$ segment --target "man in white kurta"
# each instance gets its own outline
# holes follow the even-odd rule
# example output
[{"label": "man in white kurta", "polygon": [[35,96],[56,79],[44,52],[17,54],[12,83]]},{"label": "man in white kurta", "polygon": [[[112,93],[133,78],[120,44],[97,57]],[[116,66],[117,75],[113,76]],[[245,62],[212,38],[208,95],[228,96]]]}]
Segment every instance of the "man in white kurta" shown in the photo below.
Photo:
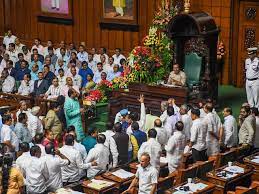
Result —
[{"label": "man in white kurta", "polygon": [[222,129],[222,125],[219,116],[218,117],[217,113],[213,113],[213,108],[212,103],[207,103],[204,108],[204,109],[207,114],[204,118],[203,121],[207,124],[208,128],[207,139],[206,138],[207,144],[207,154],[208,156],[212,156],[218,154],[220,151],[219,138],[220,140],[219,134],[220,136],[220,130]]},{"label": "man in white kurta", "polygon": [[157,135],[157,131],[153,128],[148,131],[148,136],[149,138],[147,142],[142,143],[141,147],[139,148],[138,155],[138,159],[140,162],[141,155],[145,152],[149,154],[151,158],[150,160],[150,164],[158,170],[159,173],[160,167],[160,158],[162,151],[161,146],[157,141],[156,139]]},{"label": "man in white kurta", "polygon": [[90,167],[87,171],[87,176],[88,178],[92,178],[97,174],[100,172],[108,170],[109,160],[109,154],[110,154],[108,149],[104,144],[106,139],[105,136],[106,135],[100,134],[97,137],[97,144],[90,150],[86,159],[86,163],[89,163],[95,161],[97,162],[97,166]]},{"label": "man in white kurta", "polygon": [[184,154],[184,149],[186,145],[186,138],[183,132],[183,130],[184,126],[182,121],[178,121],[176,124],[175,132],[174,132],[173,136],[170,137],[166,146],[165,145],[165,149],[167,153],[167,157],[169,172],[171,173],[175,171],[178,168],[182,158],[183,152]]},{"label": "man in white kurta", "polygon": [[234,147],[238,145],[238,135],[237,122],[235,118],[233,117],[232,113],[232,109],[228,107],[226,107],[225,109],[224,107],[223,114],[224,117],[223,132],[224,130],[223,135],[224,145],[229,148],[230,148]]},{"label": "man in white kurta", "polygon": [[181,121],[183,122],[184,126],[184,127],[183,131],[186,137],[187,141],[191,140],[190,139],[190,130],[192,125],[192,121],[191,117],[188,113],[188,109],[186,105],[182,105],[180,108]]}]

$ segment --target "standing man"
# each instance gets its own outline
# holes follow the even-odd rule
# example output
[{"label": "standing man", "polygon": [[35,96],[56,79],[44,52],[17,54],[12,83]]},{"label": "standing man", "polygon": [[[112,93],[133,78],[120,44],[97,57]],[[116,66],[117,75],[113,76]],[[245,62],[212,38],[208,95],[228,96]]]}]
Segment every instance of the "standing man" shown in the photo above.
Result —
[{"label": "standing man", "polygon": [[150,164],[150,157],[148,153],[143,153],[141,156],[140,161],[140,165],[131,184],[127,190],[122,193],[122,194],[133,193],[134,189],[138,185],[139,189],[138,193],[141,194],[155,194],[157,190],[158,177],[158,173],[156,169]]},{"label": "standing man", "polygon": [[256,128],[256,120],[255,116],[251,114],[251,111],[249,107],[242,107],[240,111],[240,115],[244,118],[244,121],[241,126],[239,132],[239,144],[243,145],[244,146],[250,146],[251,149],[253,146],[255,134]]},{"label": "standing man", "polygon": [[247,99],[250,106],[251,107],[255,107],[259,108],[259,59],[255,56],[257,56],[257,48],[255,47],[253,48],[248,48],[248,54],[249,58],[245,60],[246,79],[246,87]]},{"label": "standing man", "polygon": [[232,113],[232,109],[229,107],[225,107],[223,111],[224,121],[223,128],[224,144],[227,148],[231,148],[237,146],[238,142],[238,132],[236,119],[233,117]]},{"label": "standing man", "polygon": [[76,129],[77,140],[81,141],[84,137],[84,133],[82,125],[81,114],[84,113],[84,109],[79,107],[81,106],[80,105],[78,100],[78,96],[79,94],[72,88],[68,90],[68,96],[65,101],[64,108],[66,118],[67,126],[74,125]]},{"label": "standing man", "polygon": [[207,153],[207,147],[206,142],[207,132],[208,128],[206,123],[204,123],[200,117],[200,110],[198,109],[192,109],[191,112],[191,117],[193,121],[193,124],[191,128],[191,135],[189,147],[191,147],[192,151],[192,155],[194,162],[199,161],[207,161],[207,156],[206,151]]}]

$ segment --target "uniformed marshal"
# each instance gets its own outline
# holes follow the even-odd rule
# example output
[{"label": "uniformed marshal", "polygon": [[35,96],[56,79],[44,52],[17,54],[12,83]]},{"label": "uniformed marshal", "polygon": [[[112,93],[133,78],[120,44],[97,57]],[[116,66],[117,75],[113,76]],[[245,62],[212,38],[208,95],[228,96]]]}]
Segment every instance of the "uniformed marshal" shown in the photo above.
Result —
[{"label": "uniformed marshal", "polygon": [[246,78],[246,87],[247,99],[250,106],[250,107],[254,107],[259,108],[259,60],[257,56],[257,48],[255,47],[251,48],[249,48],[247,49],[249,58],[247,58],[245,62]]}]

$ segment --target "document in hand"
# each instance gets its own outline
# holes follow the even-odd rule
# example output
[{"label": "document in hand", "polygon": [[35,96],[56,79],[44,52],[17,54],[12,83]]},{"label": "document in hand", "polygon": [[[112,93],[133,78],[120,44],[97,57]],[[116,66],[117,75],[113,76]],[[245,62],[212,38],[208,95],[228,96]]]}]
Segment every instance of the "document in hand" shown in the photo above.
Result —
[{"label": "document in hand", "polygon": [[125,179],[133,177],[135,175],[133,173],[126,171],[122,169],[120,169],[114,172],[112,172],[112,174],[122,179]]}]

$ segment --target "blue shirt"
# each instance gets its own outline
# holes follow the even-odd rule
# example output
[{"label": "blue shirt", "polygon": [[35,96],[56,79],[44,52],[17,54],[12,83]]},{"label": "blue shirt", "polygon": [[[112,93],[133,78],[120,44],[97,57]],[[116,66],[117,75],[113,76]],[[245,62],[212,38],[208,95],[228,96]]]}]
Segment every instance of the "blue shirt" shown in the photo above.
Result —
[{"label": "blue shirt", "polygon": [[95,138],[91,136],[88,136],[84,138],[82,142],[82,146],[83,144],[86,150],[88,154],[89,152],[93,147],[94,149],[94,147],[96,144],[97,143]]},{"label": "blue shirt", "polygon": [[82,77],[82,87],[85,87],[86,83],[87,85],[88,80],[87,79],[87,75],[91,74],[92,76],[93,74],[93,72],[88,66],[87,69],[81,69],[83,68],[80,69],[78,74]]},{"label": "blue shirt", "polygon": [[[39,71],[42,71],[43,69],[43,64],[39,61],[37,61],[38,67],[39,67]],[[32,66],[36,63],[33,61],[29,64],[29,69],[32,70]]]},{"label": "blue shirt", "polygon": [[23,69],[19,68],[16,73],[16,75],[15,79],[20,81],[23,80],[24,75],[26,74],[30,74],[31,71],[27,68]]},{"label": "blue shirt", "polygon": [[36,73],[32,71],[31,71],[30,75],[31,73],[31,80],[35,81],[39,79],[38,77],[38,73],[39,71],[36,72]]}]

